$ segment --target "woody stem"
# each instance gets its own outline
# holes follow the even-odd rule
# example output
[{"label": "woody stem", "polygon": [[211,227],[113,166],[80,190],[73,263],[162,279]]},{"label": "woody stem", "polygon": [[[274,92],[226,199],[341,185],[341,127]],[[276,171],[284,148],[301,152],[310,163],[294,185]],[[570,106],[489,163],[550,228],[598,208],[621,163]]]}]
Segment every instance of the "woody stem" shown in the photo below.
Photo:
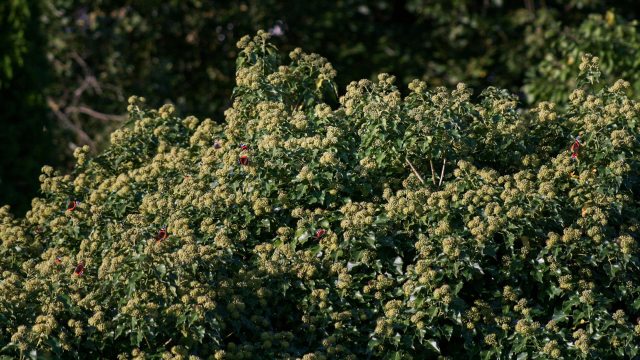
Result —
[{"label": "woody stem", "polygon": [[413,165],[409,160],[410,159],[406,158],[406,161],[414,173],[422,184],[424,185],[424,181],[422,177],[419,174]]},{"label": "woody stem", "polygon": [[433,163],[434,162],[430,159],[429,159],[431,171],[433,185],[434,184],[435,186],[436,182],[435,175],[435,171]]},{"label": "woody stem", "polygon": [[442,168],[438,185],[438,188],[442,183],[443,179],[445,170],[446,162],[446,158],[444,158]]}]

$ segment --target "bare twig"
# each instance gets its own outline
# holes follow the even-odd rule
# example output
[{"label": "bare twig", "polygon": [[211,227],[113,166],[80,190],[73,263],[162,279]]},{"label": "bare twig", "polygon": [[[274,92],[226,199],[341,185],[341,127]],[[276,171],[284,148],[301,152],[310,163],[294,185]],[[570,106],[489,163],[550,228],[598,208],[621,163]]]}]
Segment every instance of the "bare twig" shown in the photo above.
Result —
[{"label": "bare twig", "polygon": [[85,106],[80,106],[76,107],[74,106],[70,106],[65,109],[65,113],[69,114],[70,113],[81,113],[92,117],[102,121],[115,121],[120,122],[126,120],[127,116],[123,115],[107,114],[99,112]]},{"label": "bare twig", "polygon": [[446,158],[444,158],[441,173],[438,185],[438,188],[442,183],[444,175],[446,162]]},{"label": "bare twig", "polygon": [[50,98],[47,98],[47,104],[52,111],[58,119],[62,126],[72,131],[78,138],[82,143],[89,145],[92,147],[94,146],[94,142],[86,132],[81,128],[70,120],[67,115],[62,112],[58,104]]},{"label": "bare twig", "polygon": [[406,161],[411,168],[414,173],[422,184],[424,185],[424,183],[425,183],[423,179],[419,174],[413,165],[409,160],[410,159],[406,158]]},{"label": "bare twig", "polygon": [[75,90],[74,91],[74,100],[77,102],[82,94],[89,88],[91,88],[95,90],[97,94],[101,95],[102,94],[102,90],[100,85],[95,77],[91,76],[86,76],[83,80],[79,87]]},{"label": "bare twig", "polygon": [[434,164],[433,166],[433,162],[431,159],[429,160],[430,164],[432,179],[432,181],[434,185],[436,184],[435,173]]},{"label": "bare twig", "polygon": [[91,76],[91,71],[88,65],[84,59],[75,51],[72,51],[70,54],[71,58],[81,67],[86,77],[87,76]]}]

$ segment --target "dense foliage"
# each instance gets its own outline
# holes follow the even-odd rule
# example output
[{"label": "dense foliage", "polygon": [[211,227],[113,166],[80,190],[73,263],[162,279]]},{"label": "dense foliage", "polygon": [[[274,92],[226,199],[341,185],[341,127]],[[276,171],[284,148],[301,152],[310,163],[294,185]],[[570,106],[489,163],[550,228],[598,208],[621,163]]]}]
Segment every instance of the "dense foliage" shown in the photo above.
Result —
[{"label": "dense foliage", "polygon": [[[470,87],[501,86],[515,92],[525,83],[527,69],[535,67],[548,55],[565,52],[564,42],[576,32],[586,35],[582,29],[589,13],[603,14],[609,9],[622,22],[635,16],[635,3],[582,0],[533,2],[413,0],[400,1],[382,0],[373,2],[364,0],[318,1],[243,0],[233,1],[192,0],[180,1],[46,0],[43,23],[50,40],[47,52],[57,79],[48,92],[50,103],[60,121],[70,121],[77,126],[72,142],[79,145],[99,145],[123,118],[121,105],[130,93],[145,95],[154,107],[171,100],[179,113],[210,117],[220,122],[233,87],[236,52],[235,44],[242,35],[265,28],[275,35],[275,43],[285,52],[301,45],[310,51],[321,52],[338,64],[337,83],[343,88],[352,78],[371,78],[381,71],[396,74],[402,86],[417,78],[426,80],[433,85],[453,85],[464,80]],[[604,59],[610,57],[633,57],[623,47],[638,46],[634,43],[617,47],[597,46],[587,50]],[[612,61],[613,75],[636,75],[625,63]],[[596,31],[611,32],[606,25],[598,23],[589,26]],[[543,99],[548,98],[549,87],[544,87]],[[566,94],[564,87],[550,95]],[[571,80],[554,77],[554,82]],[[608,41],[603,36],[592,41]]]},{"label": "dense foliage", "polygon": [[[45,103],[57,126],[47,128],[55,146],[48,146],[47,151],[58,158],[69,159],[76,146],[89,145],[94,154],[100,152],[108,141],[109,134],[126,119],[122,105],[129,93],[147,96],[153,108],[172,101],[179,114],[190,114],[222,122],[234,84],[236,43],[242,35],[264,28],[273,33],[275,45],[287,52],[301,45],[309,51],[321,52],[337,65],[336,83],[342,89],[354,78],[374,79],[377,73],[388,72],[396,75],[401,90],[413,79],[425,80],[431,86],[453,86],[462,80],[475,89],[497,86],[518,94],[526,103],[552,99],[562,105],[571,89],[581,52],[590,52],[602,59],[603,67],[612,78],[624,77],[639,89],[636,63],[638,44],[634,20],[637,16],[636,1],[574,0],[565,1],[375,0],[304,1],[246,0],[221,1],[205,0],[136,1],[106,0],[9,0],[0,4],[0,42],[6,50],[0,59],[8,75],[21,61],[27,61],[25,71],[37,78],[17,80],[9,87],[12,96],[23,93],[22,83],[37,89],[40,98],[33,108],[19,109],[24,124]],[[33,180],[2,176],[6,188],[19,191],[0,191],[0,203],[8,203],[19,210],[27,207],[37,185]],[[23,139],[32,135],[30,129],[41,129],[41,115],[33,124],[14,128],[5,139],[9,147],[23,147]],[[28,179],[35,179],[32,172],[23,171],[21,163],[11,161],[1,163],[5,173],[28,174]],[[21,153],[22,162],[41,165],[43,160],[39,155]],[[0,128],[14,126],[16,119],[0,113]],[[46,47],[28,45],[40,34],[46,38]],[[46,55],[48,64],[28,60]],[[4,103],[12,104],[14,98],[2,96]],[[36,24],[26,26],[25,18]],[[333,107],[336,99],[326,99]],[[52,75],[50,84],[42,81]],[[23,56],[29,47],[31,54]]]},{"label": "dense foliage", "polygon": [[[634,91],[640,93],[640,79],[637,75],[640,69],[640,35],[637,30],[638,25],[636,20],[628,22],[618,16],[613,12],[608,12],[603,16],[598,14],[590,15],[579,27],[566,29],[556,37],[547,37],[552,41],[543,59],[528,72],[525,82],[524,90],[530,102],[549,100],[563,104],[567,102],[570,91],[576,86],[575,75],[575,70],[578,66],[581,54],[587,52],[598,54],[602,71],[606,74],[608,81],[613,81],[615,75],[629,80]],[[559,29],[562,25],[556,22],[550,29]]]},{"label": "dense foliage", "polygon": [[486,88],[475,102],[464,83],[452,91],[413,80],[407,96],[402,96],[391,75],[381,74],[375,82],[364,80],[350,84],[334,110],[324,102],[334,91],[335,70],[322,57],[293,50],[284,62],[262,31],[256,37],[240,39],[235,94],[223,126],[209,119],[177,116],[173,105],[148,110],[142,98],[130,98],[128,125],[112,134],[109,150],[91,159],[86,148],[76,150],[77,166],[72,175],[61,175],[46,166],[41,177],[43,197],[34,200],[25,218],[15,218],[3,207],[0,219],[0,342],[5,356],[71,357],[263,359],[384,358],[634,358],[640,334],[640,262],[637,251],[639,209],[638,146],[640,105],[628,96],[629,83],[621,80],[605,87],[600,82],[599,59],[585,54],[580,60],[580,77],[565,110],[547,101],[528,111],[517,110],[517,97],[496,88]]},{"label": "dense foliage", "polygon": [[6,81],[11,79],[15,68],[20,66],[23,61],[23,56],[27,49],[25,36],[29,15],[29,10],[27,1],[17,0],[13,1],[0,3],[0,28],[4,29],[0,33],[0,45],[4,51],[0,55],[0,87],[3,87]]},{"label": "dense foliage", "polygon": [[38,20],[39,12],[39,2],[22,0],[0,1],[0,162],[0,204],[11,204],[15,212],[22,214],[27,210],[31,198],[36,195],[39,187],[37,180],[41,167],[45,164],[56,165],[56,153],[51,132],[53,123],[48,119],[43,90],[48,86],[47,63],[44,54],[44,41],[40,36]]}]

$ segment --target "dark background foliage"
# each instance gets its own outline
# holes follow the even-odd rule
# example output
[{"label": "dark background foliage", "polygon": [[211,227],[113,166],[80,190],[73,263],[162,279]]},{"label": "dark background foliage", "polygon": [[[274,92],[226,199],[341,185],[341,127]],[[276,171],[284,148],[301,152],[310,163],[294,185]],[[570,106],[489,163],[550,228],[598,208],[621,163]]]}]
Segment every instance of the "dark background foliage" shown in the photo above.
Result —
[{"label": "dark background foliage", "polygon": [[49,66],[44,55],[45,39],[39,29],[39,8],[35,2],[16,0],[0,3],[0,82],[0,203],[13,205],[18,212],[24,212],[39,188],[38,179],[41,166],[46,163],[56,165],[58,158],[56,153],[64,153],[62,145],[55,147],[51,132],[53,125],[44,101],[44,91],[50,83],[50,75]]},{"label": "dark background foliage", "polygon": [[285,53],[297,47],[322,54],[331,60],[338,73],[337,83],[342,90],[350,80],[374,77],[377,73],[388,72],[396,75],[403,90],[411,79],[420,78],[432,85],[453,85],[462,80],[473,88],[495,85],[519,94],[523,103],[536,101],[541,98],[563,101],[575,73],[580,53],[588,51],[606,60],[603,69],[613,77],[634,77],[638,66],[636,24],[630,21],[636,16],[634,1],[611,2],[595,0],[552,1],[384,0],[299,1],[251,0],[244,1],[178,0],[162,1],[70,0],[15,0],[0,5],[0,40],[3,46],[1,83],[3,104],[0,116],[3,146],[0,170],[0,203],[10,203],[18,213],[23,212],[35,193],[37,169],[58,159],[68,165],[72,149],[89,144],[95,153],[101,149],[110,132],[121,125],[125,117],[124,101],[131,94],[145,96],[152,107],[171,101],[180,113],[212,118],[217,122],[223,122],[222,111],[230,105],[237,52],[235,44],[240,37],[260,29],[270,30],[276,45]]}]

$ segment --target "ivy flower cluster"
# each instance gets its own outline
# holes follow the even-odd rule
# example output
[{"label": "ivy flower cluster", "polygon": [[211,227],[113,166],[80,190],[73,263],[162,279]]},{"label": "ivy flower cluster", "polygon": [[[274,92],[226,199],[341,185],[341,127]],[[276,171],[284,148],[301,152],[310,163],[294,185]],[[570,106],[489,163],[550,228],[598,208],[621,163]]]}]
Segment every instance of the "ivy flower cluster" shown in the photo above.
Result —
[{"label": "ivy flower cluster", "polygon": [[451,90],[414,80],[404,97],[391,74],[354,82],[339,97],[333,79],[337,74],[325,58],[296,49],[283,61],[265,32],[240,40],[235,96],[223,124],[177,115],[172,105],[150,110],[140,96],[129,98],[129,123],[112,134],[110,148],[92,159],[85,148],[76,150],[77,168],[66,176],[47,166],[41,170],[41,194],[25,217],[15,218],[7,207],[0,208],[0,353],[13,357],[91,357],[201,359],[511,358],[635,358],[640,335],[638,238],[640,234],[639,104],[626,94],[629,83],[599,84],[599,59],[584,55],[578,85],[565,106],[543,101],[530,110],[517,109],[517,97],[501,89],[487,88],[476,99],[464,83]]}]

